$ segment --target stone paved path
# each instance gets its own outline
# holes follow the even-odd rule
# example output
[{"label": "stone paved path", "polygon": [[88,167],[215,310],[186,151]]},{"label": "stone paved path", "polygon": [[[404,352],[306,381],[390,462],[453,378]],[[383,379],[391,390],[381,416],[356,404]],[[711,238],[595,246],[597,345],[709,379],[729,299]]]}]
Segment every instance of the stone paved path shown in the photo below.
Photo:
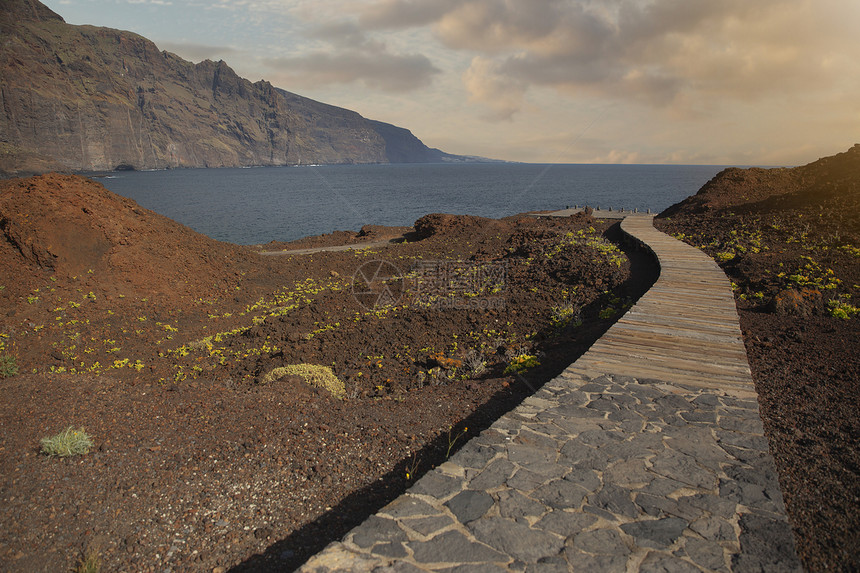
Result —
[{"label": "stone paved path", "polygon": [[590,571],[597,572],[801,571],[761,422],[737,322],[728,280],[704,254],[654,230],[649,216],[626,218],[623,229],[648,244],[661,262],[661,275],[654,287],[578,361],[416,483],[407,492],[302,566],[301,572],[357,571],[392,572]]}]

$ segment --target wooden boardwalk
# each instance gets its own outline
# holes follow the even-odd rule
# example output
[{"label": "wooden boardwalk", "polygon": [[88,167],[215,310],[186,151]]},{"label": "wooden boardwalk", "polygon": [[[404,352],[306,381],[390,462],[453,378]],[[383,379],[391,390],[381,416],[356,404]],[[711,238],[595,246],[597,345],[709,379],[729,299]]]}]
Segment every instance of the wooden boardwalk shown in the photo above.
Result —
[{"label": "wooden boardwalk", "polygon": [[584,375],[607,373],[669,381],[702,388],[711,388],[742,397],[754,397],[755,394],[730,283],[726,276],[714,261],[704,253],[655,229],[651,215],[628,216],[621,224],[622,229],[653,251],[660,263],[660,275],[655,285],[583,356],[568,369]]}]

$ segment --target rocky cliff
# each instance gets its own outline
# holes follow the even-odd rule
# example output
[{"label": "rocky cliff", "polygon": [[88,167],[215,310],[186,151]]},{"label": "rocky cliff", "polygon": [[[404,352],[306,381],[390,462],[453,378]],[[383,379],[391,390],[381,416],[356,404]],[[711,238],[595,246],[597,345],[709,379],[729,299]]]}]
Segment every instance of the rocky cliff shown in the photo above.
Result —
[{"label": "rocky cliff", "polygon": [[377,121],[371,121],[374,130],[382,136],[385,142],[386,156],[390,163],[421,163],[454,162],[469,160],[470,158],[448,154],[438,149],[428,147],[409,130],[389,124]]},{"label": "rocky cliff", "polygon": [[405,129],[370,121],[355,112],[317,102],[276,88],[266,81],[253,83],[238,76],[224,61],[193,64],[158,48],[151,41],[133,33],[91,26],[73,26],[36,0],[2,0],[0,14],[0,171],[12,174],[62,169],[78,171],[95,170],[267,165],[410,162],[438,161],[447,154],[428,148]]}]

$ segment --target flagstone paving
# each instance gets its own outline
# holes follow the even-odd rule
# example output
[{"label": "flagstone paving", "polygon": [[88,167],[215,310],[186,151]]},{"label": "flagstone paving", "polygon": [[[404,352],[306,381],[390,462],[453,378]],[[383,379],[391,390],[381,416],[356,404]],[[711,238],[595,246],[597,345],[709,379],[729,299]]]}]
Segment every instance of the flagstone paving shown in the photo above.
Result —
[{"label": "flagstone paving", "polygon": [[407,492],[306,563],[299,571],[317,573],[338,571],[409,572],[584,571],[597,572],[801,571],[763,429],[729,284],[721,270],[703,253],[655,230],[648,215],[627,216],[621,228],[655,252],[662,273],[655,286],[580,359],[466,445],[449,460],[421,478]]}]

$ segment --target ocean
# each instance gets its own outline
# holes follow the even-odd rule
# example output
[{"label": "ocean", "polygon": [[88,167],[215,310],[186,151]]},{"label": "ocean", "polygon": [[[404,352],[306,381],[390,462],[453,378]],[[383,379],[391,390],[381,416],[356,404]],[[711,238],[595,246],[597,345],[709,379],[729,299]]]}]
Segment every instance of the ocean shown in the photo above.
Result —
[{"label": "ocean", "polygon": [[659,211],[693,194],[723,168],[719,166],[657,165],[550,165],[489,163],[485,164],[414,164],[196,169],[137,172],[121,172],[91,175],[112,191],[217,240],[248,245],[290,240],[341,230],[357,230],[366,224],[406,226],[428,213],[468,214],[496,218],[528,211],[563,208],[578,205]]}]

